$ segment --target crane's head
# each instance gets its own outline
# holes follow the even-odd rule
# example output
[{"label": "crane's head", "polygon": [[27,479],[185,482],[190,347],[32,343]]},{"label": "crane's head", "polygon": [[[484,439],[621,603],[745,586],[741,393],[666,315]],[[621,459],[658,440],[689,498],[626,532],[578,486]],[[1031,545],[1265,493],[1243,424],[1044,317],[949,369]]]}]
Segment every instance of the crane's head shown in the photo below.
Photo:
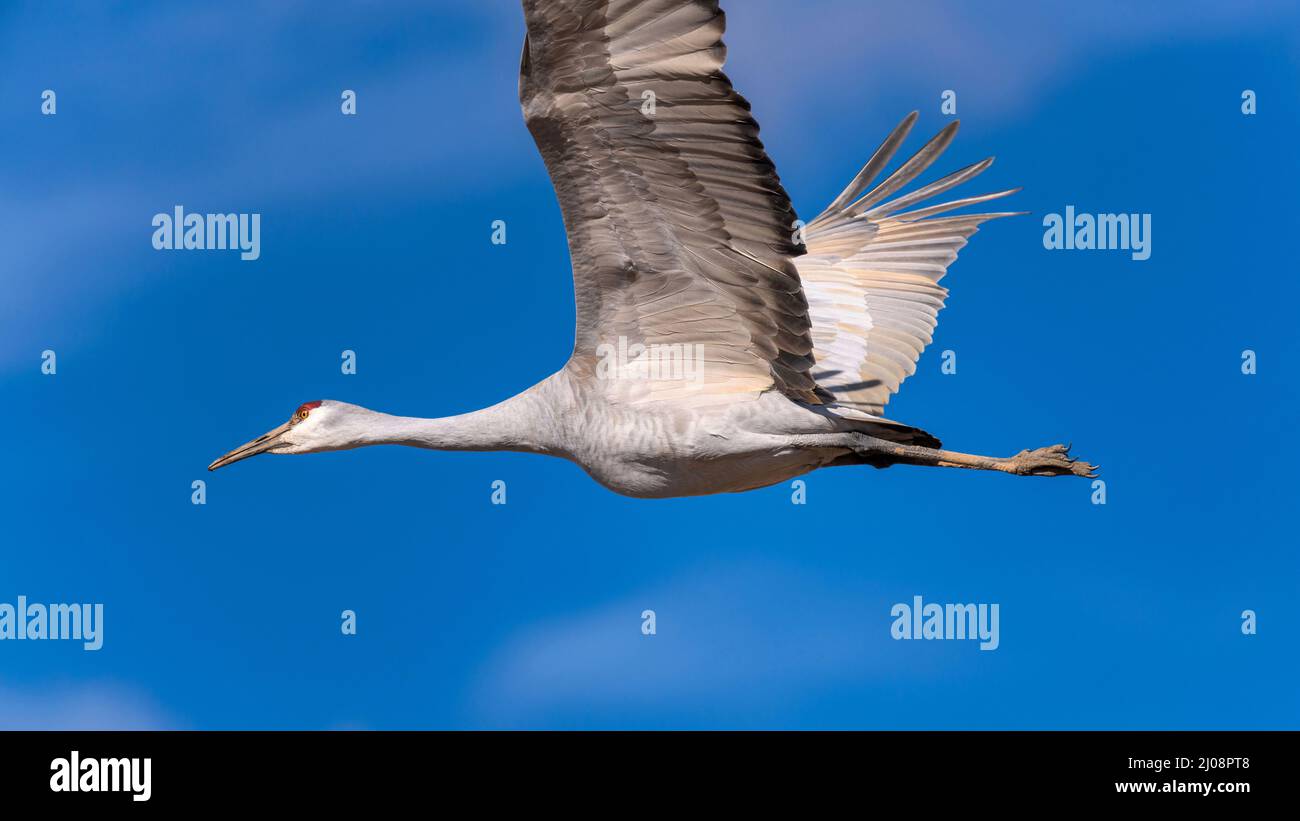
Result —
[{"label": "crane's head", "polygon": [[225,454],[210,464],[208,470],[214,470],[261,453],[292,454],[342,449],[356,444],[347,433],[346,424],[341,424],[355,406],[329,400],[306,402],[297,408],[288,421],[263,435]]}]

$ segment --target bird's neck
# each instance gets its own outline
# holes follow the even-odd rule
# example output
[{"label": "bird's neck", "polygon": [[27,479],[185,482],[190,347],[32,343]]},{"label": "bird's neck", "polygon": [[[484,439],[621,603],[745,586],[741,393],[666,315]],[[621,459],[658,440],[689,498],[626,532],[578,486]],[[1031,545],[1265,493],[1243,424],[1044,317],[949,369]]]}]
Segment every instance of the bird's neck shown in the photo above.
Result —
[{"label": "bird's neck", "polygon": [[379,423],[368,426],[364,444],[394,444],[448,451],[515,451],[549,453],[553,447],[549,414],[544,402],[529,391],[488,408],[459,415],[437,418],[402,417],[379,413]]}]

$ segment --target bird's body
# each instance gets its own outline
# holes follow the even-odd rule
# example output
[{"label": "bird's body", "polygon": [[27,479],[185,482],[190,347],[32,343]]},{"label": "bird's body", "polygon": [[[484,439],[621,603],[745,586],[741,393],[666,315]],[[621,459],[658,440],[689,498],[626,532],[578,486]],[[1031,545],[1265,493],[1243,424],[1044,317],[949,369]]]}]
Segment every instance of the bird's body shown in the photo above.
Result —
[{"label": "bird's body", "polygon": [[1013,193],[1014,189],[934,204],[926,202],[986,170],[990,158],[908,193],[899,193],[942,154],[956,131],[953,122],[873,188],[917,118],[913,113],[895,128],[844,192],[810,223],[801,223],[761,143],[748,105],[722,73],[724,17],[713,0],[522,0],[528,29],[520,67],[520,105],[561,201],[572,260],[577,314],[574,352],[567,365],[536,386],[489,409],[439,420],[394,417],[332,400],[302,406],[286,424],[213,462],[212,469],[260,452],[302,453],[388,443],[449,450],[515,450],[570,458],[612,491],[637,497],[670,497],[741,491],[772,485],[826,466],[918,464],[1044,475],[1090,475],[1093,466],[1074,461],[1059,445],[1000,459],[945,451],[927,432],[883,418],[883,409],[928,344],[947,291],[937,284],[980,223],[1008,213],[938,215]]},{"label": "bird's body", "polygon": [[843,449],[791,447],[787,438],[793,433],[834,433],[850,427],[833,414],[815,410],[774,391],[722,403],[694,406],[684,403],[649,403],[643,407],[610,401],[572,364],[528,392],[522,401],[547,410],[551,417],[541,444],[547,452],[568,458],[582,466],[594,479],[615,492],[637,497],[670,497],[741,491],[778,483],[821,467],[845,453]]}]

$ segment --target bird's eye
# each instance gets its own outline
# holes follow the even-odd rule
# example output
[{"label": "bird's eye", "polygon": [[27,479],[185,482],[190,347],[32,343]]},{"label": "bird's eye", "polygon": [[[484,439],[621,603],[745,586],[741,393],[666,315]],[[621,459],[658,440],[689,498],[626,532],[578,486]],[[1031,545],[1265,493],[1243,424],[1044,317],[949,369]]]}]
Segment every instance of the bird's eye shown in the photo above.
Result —
[{"label": "bird's eye", "polygon": [[307,418],[309,412],[305,410],[299,412],[298,417],[299,421],[304,420]]}]

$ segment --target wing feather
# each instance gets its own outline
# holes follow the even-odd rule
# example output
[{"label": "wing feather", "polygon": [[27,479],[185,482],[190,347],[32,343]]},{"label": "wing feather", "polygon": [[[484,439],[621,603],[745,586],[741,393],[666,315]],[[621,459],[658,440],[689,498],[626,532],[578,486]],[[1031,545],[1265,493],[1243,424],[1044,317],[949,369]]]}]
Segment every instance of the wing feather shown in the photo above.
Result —
[{"label": "wing feather", "polygon": [[[521,64],[520,95],[524,116],[554,183],[568,233],[578,314],[574,359],[591,360],[617,344],[700,346],[706,366],[700,391],[722,395],[777,389],[809,402],[823,398],[812,377],[813,343],[807,300],[793,259],[805,250],[794,242],[795,212],[763,147],[749,105],[723,74],[725,19],[715,0],[522,0],[528,30]],[[648,385],[626,393],[639,399],[679,394],[679,386]]]},{"label": "wing feather", "polygon": [[990,157],[901,196],[889,198],[926,170],[952,141],[958,124],[949,124],[875,188],[867,188],[886,167],[917,120],[915,111],[897,126],[846,189],[805,230],[809,253],[797,260],[812,314],[817,383],[833,395],[836,403],[879,417],[890,397],[915,370],[917,361],[930,341],[948,291],[938,284],[970,237],[985,222],[1011,213],[990,213],[935,217],[953,210],[1014,194],[1017,188],[906,210],[976,177],[993,163]]}]

